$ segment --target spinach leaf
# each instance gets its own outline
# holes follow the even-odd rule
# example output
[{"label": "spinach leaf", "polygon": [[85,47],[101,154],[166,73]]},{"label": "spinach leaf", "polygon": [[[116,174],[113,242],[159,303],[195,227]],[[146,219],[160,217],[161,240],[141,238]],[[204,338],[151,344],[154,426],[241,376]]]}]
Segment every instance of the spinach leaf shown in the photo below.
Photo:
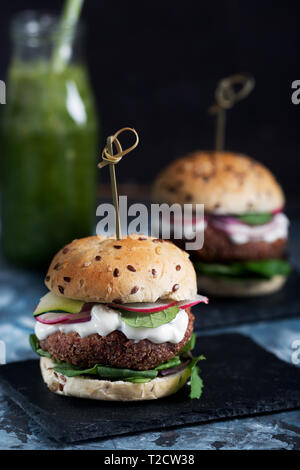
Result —
[{"label": "spinach leaf", "polygon": [[58,364],[53,368],[55,372],[57,372],[68,377],[74,377],[82,375],[97,375],[98,371],[97,370],[98,366],[97,364],[91,368],[86,369],[63,362]]},{"label": "spinach leaf", "polygon": [[73,377],[83,375],[96,375],[101,378],[117,380],[122,380],[134,378],[144,378],[151,379],[155,378],[159,373],[155,370],[141,371],[126,369],[122,369],[99,365],[100,364],[96,364],[91,368],[86,369],[66,363],[62,363],[55,365],[53,370],[64,375],[68,377]]},{"label": "spinach leaf", "polygon": [[48,352],[43,350],[40,346],[39,341],[35,334],[30,334],[29,338],[29,342],[31,347],[33,351],[34,352],[39,355],[42,356],[50,358],[51,356]]},{"label": "spinach leaf", "polygon": [[227,265],[223,264],[211,263],[203,263],[197,260],[194,264],[196,271],[200,274],[204,274],[213,276],[218,277],[241,277],[243,272],[240,265],[236,263],[229,264]]},{"label": "spinach leaf", "polygon": [[270,278],[276,275],[282,275],[286,276],[290,274],[291,270],[290,264],[283,260],[279,259],[268,259],[270,260],[250,261],[245,262],[245,269],[249,272],[251,272],[259,274],[263,277]]},{"label": "spinach leaf", "polygon": [[158,365],[159,366],[155,367],[155,370],[159,371],[160,370],[164,370],[170,368],[176,367],[180,365],[181,364],[181,360],[180,360],[179,356],[174,356],[173,358],[168,361]]},{"label": "spinach leaf", "polygon": [[171,322],[177,315],[180,309],[176,306],[172,306],[167,309],[158,312],[152,313],[140,313],[123,310],[121,314],[121,320],[129,326],[136,328],[142,327],[149,328],[156,328],[164,324]]},{"label": "spinach leaf", "polygon": [[195,263],[195,268],[198,273],[218,277],[226,277],[239,279],[240,278],[260,278],[269,279],[276,275],[282,275],[286,276],[290,274],[291,270],[289,263],[281,259],[267,259],[265,260],[237,262],[229,264],[220,264],[214,263],[210,264],[197,261]]},{"label": "spinach leaf", "polygon": [[115,379],[119,379],[121,380],[131,378],[147,378],[151,379],[155,378],[158,374],[159,373],[155,370],[148,370],[142,371],[126,369],[111,368],[106,366],[98,366],[98,367],[97,371],[99,376],[104,378],[111,379],[109,378]]},{"label": "spinach leaf", "polygon": [[188,352],[193,350],[195,346],[196,341],[196,337],[195,333],[192,333],[191,337],[187,344],[182,348],[179,354],[180,355]]},{"label": "spinach leaf", "polygon": [[249,214],[245,214],[235,217],[238,219],[242,222],[248,225],[254,226],[261,225],[265,224],[271,221],[273,217],[273,214],[269,213],[247,213]]}]

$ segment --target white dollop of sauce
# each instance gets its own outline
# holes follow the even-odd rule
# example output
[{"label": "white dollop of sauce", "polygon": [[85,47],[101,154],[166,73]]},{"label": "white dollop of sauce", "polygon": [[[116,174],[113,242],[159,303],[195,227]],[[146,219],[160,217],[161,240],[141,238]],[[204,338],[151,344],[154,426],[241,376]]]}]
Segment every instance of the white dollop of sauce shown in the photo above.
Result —
[{"label": "white dollop of sauce", "polygon": [[116,330],[121,331],[129,339],[137,341],[147,339],[153,343],[158,344],[168,342],[178,344],[184,337],[189,321],[188,316],[185,310],[180,310],[175,318],[170,322],[155,328],[140,328],[131,327],[121,320],[121,314],[103,304],[97,304],[92,307],[90,320],[86,322],[67,324],[62,324],[48,325],[36,321],[35,330],[35,334],[39,340],[43,340],[57,331],[64,333],[75,332],[81,337],[85,337],[97,333],[101,336],[106,336]]},{"label": "white dollop of sauce", "polygon": [[263,241],[268,243],[272,243],[279,239],[286,239],[288,235],[289,220],[286,215],[282,213],[277,213],[269,223],[257,226],[252,226],[242,223],[223,224],[218,221],[212,221],[212,224],[217,228],[226,232],[231,241],[236,244],[244,244],[250,242],[254,242]]}]

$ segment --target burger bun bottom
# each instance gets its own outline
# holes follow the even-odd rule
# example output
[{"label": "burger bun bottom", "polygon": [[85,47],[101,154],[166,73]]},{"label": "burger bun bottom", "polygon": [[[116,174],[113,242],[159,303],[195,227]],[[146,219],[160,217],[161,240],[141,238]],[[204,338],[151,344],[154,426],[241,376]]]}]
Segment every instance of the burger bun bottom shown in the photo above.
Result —
[{"label": "burger bun bottom", "polygon": [[206,294],[216,297],[250,297],[267,295],[278,291],[286,283],[286,276],[277,275],[269,279],[246,279],[234,280],[222,278],[216,278],[208,276],[198,276],[198,288]]},{"label": "burger bun bottom", "polygon": [[54,371],[55,363],[49,358],[41,356],[40,365],[42,376],[49,390],[57,394],[62,395],[89,399],[111,401],[131,401],[152,400],[167,396],[176,393],[187,381],[190,375],[189,369],[186,368],[179,372],[165,377],[158,377],[146,383],[136,383],[121,381],[113,381],[97,379],[82,376],[72,377],[66,377]]}]

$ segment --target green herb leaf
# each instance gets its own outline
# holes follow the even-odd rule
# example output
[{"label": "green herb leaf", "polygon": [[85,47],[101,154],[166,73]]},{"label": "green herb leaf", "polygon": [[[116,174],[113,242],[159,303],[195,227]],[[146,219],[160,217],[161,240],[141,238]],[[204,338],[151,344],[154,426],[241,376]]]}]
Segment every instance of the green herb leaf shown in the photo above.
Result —
[{"label": "green herb leaf", "polygon": [[242,222],[248,225],[254,226],[261,225],[265,224],[271,221],[273,217],[273,214],[269,213],[247,213],[249,214],[245,214],[235,217],[238,219]]},{"label": "green herb leaf", "polygon": [[197,364],[200,360],[205,360],[205,357],[202,355],[192,359],[192,360],[188,367],[189,367],[191,375],[190,378],[190,393],[189,395],[191,399],[198,399],[201,397],[203,388],[203,382],[199,374],[200,370]]},{"label": "green herb leaf", "polygon": [[183,347],[179,354],[180,355],[188,352],[193,350],[195,346],[196,342],[196,337],[195,333],[192,333],[191,337],[187,344]]},{"label": "green herb leaf", "polygon": [[129,326],[136,328],[142,327],[149,328],[156,328],[164,324],[171,322],[177,315],[180,309],[176,306],[172,306],[167,309],[158,312],[152,313],[140,313],[123,310],[121,314],[121,320]]},{"label": "green herb leaf", "polygon": [[40,346],[39,341],[35,334],[31,334],[29,337],[29,339],[30,345],[33,351],[34,352],[40,356],[42,356],[50,358],[51,356],[48,352],[43,350]]},{"label": "green herb leaf", "polygon": [[176,367],[180,365],[181,364],[181,360],[180,360],[179,356],[174,356],[173,358],[168,361],[158,365],[159,366],[155,367],[155,370],[164,370],[170,368]]},{"label": "green herb leaf", "polygon": [[191,399],[198,399],[201,397],[203,388],[203,381],[199,374],[200,370],[197,366],[194,366],[191,371],[191,375],[190,380],[191,383],[190,388],[190,393],[189,395]]},{"label": "green herb leaf", "polygon": [[226,265],[213,263],[214,264],[203,263],[199,261],[195,262],[195,268],[198,273],[216,277],[227,277],[239,279],[252,278],[260,278],[269,279],[276,275],[288,276],[291,271],[291,266],[285,260],[279,259],[266,259],[268,260],[251,261],[237,262]]}]

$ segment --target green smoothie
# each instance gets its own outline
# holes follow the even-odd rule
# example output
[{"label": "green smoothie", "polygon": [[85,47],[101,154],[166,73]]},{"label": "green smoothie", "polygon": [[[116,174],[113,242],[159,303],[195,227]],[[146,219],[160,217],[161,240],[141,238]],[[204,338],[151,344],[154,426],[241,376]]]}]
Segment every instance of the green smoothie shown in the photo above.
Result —
[{"label": "green smoothie", "polygon": [[98,148],[97,135],[97,122],[93,99],[85,69],[79,65],[70,65],[60,73],[52,72],[48,62],[37,61],[28,63],[15,60],[10,67],[7,82],[7,104],[2,107],[1,126],[2,244],[5,255],[12,261],[28,266],[46,265],[58,249],[75,238],[86,236],[92,233],[95,213],[95,199],[96,157]]}]

